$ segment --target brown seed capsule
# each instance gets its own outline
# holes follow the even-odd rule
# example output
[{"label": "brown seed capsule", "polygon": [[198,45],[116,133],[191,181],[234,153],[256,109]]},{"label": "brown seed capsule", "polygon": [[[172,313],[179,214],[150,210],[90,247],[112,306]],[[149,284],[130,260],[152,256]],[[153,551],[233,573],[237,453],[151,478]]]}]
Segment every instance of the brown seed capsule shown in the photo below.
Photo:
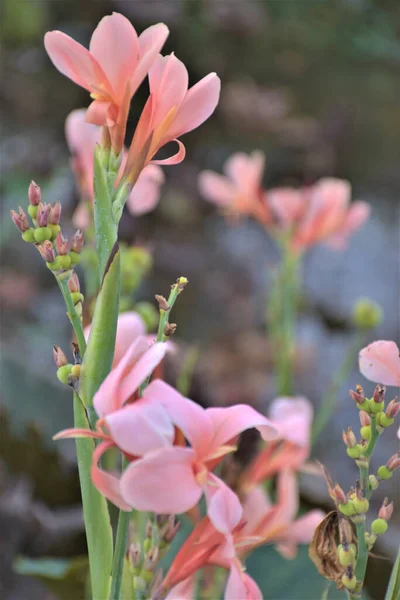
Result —
[{"label": "brown seed capsule", "polygon": [[169,306],[167,301],[163,296],[159,295],[155,295],[155,297],[159,305],[159,309],[164,311],[165,312],[169,311],[171,307]]}]

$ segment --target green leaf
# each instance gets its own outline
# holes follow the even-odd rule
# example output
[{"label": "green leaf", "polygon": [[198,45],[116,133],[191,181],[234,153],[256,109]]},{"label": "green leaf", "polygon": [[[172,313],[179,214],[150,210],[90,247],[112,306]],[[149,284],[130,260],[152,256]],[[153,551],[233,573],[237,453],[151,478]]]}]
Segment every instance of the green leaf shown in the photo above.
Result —
[{"label": "green leaf", "polygon": [[400,600],[400,545],[397,556],[397,557],[394,565],[392,571],[388,587],[386,593],[385,600]]},{"label": "green leaf", "polygon": [[[91,478],[92,455],[95,447],[94,440],[87,438],[77,438],[76,443],[76,449],[81,489],[82,501],[89,557],[92,592],[93,600],[104,600],[109,597],[109,592],[113,553],[113,541],[109,513],[106,499],[97,490],[93,485]],[[78,396],[74,393],[74,423],[76,428],[88,428],[89,425],[84,407]]]},{"label": "green leaf", "polygon": [[85,597],[85,586],[88,570],[88,560],[86,556],[81,556],[71,559],[62,559],[46,558],[34,559],[23,557],[18,557],[14,564],[14,570],[19,574],[33,577],[39,580],[43,583],[62,600],[81,599]]},{"label": "green leaf", "polygon": [[120,252],[117,244],[115,244],[105,271],[103,280],[97,300],[89,338],[82,366],[80,378],[80,396],[86,406],[92,406],[93,398],[99,387],[111,369],[115,344],[119,304],[120,276]]}]

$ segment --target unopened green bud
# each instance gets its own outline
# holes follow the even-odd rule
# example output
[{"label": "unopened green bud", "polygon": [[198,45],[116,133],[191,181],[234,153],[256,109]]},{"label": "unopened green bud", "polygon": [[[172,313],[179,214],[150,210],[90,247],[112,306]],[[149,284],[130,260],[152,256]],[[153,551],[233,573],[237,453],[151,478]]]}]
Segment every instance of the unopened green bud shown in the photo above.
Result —
[{"label": "unopened green bud", "polygon": [[372,490],[376,490],[378,487],[379,483],[377,479],[373,474],[369,475],[369,485]]},{"label": "unopened green bud", "polygon": [[75,365],[73,365],[71,370],[70,373],[74,378],[78,379],[80,375],[81,367],[80,363]]},{"label": "unopened green bud", "polygon": [[354,590],[356,588],[357,584],[357,580],[354,574],[351,578],[346,574],[345,573],[342,577],[342,583],[344,587],[350,590]]},{"label": "unopened green bud", "polygon": [[50,270],[55,271],[61,270],[61,267],[59,261],[60,256],[57,256],[53,262],[46,262],[46,265]]},{"label": "unopened green bud", "polygon": [[375,302],[367,298],[360,298],[355,304],[353,310],[353,321],[356,327],[363,329],[368,329],[376,327],[382,321],[383,313],[381,307]]},{"label": "unopened green bud", "polygon": [[70,268],[71,264],[71,260],[69,256],[70,255],[59,255],[58,257],[58,261],[61,269],[63,270],[67,270]]},{"label": "unopened green bud", "polygon": [[378,468],[377,473],[378,477],[383,480],[386,480],[391,478],[393,474],[385,465],[383,465]]},{"label": "unopened green bud", "polygon": [[52,238],[50,238],[54,241],[56,238],[57,234],[60,230],[61,229],[59,224],[48,224],[48,227],[51,229],[52,233]]},{"label": "unopened green bud", "polygon": [[370,403],[369,399],[365,398],[365,399],[362,403],[357,405],[359,409],[364,411],[369,412],[370,410]]},{"label": "unopened green bud", "polygon": [[68,383],[68,378],[70,374],[73,367],[73,365],[69,364],[68,364],[58,368],[57,373],[57,378],[59,379],[61,383],[66,384]]},{"label": "unopened green bud", "polygon": [[369,440],[371,436],[371,426],[362,426],[360,430],[361,435],[364,440]]},{"label": "unopened green bud", "polygon": [[36,219],[37,214],[38,210],[38,206],[36,205],[31,205],[31,203],[28,207],[28,212],[32,219]]},{"label": "unopened green bud", "polygon": [[370,400],[369,409],[373,414],[376,414],[382,412],[384,409],[384,402],[375,402],[374,400]]},{"label": "unopened green bud", "polygon": [[78,292],[72,292],[70,295],[72,300],[74,304],[77,304],[78,302],[82,302],[84,301],[84,297],[82,293]]},{"label": "unopened green bud", "polygon": [[347,502],[344,504],[339,504],[338,507],[341,512],[346,516],[351,516],[355,514],[355,511],[352,502]]},{"label": "unopened green bud", "polygon": [[358,498],[356,497],[352,502],[355,512],[355,513],[360,514],[364,514],[368,511],[369,505],[369,501],[365,498]]},{"label": "unopened green bud", "polygon": [[361,453],[361,449],[359,445],[356,446],[352,448],[347,448],[347,453],[350,458],[356,459],[360,457]]},{"label": "unopened green bud", "polygon": [[394,418],[392,418],[388,417],[385,413],[381,412],[377,415],[377,424],[384,428],[388,427],[394,423]]},{"label": "unopened green bud", "polygon": [[81,260],[81,255],[75,252],[71,251],[68,255],[71,261],[71,264],[74,265],[79,264]]},{"label": "unopened green bud", "polygon": [[[34,236],[35,230],[32,228],[27,229],[29,230],[24,231],[21,235],[22,238],[25,242],[32,243],[36,241],[35,238],[35,234]],[[33,207],[36,208],[38,207]]]},{"label": "unopened green bud", "polygon": [[338,548],[338,555],[339,561],[342,566],[347,567],[351,565],[353,566],[355,564],[355,560],[356,556],[354,551],[353,549],[349,544],[346,550],[341,544]]},{"label": "unopened green bud", "polygon": [[372,533],[376,535],[380,535],[384,534],[387,530],[388,528],[388,524],[384,519],[380,518],[378,518],[372,522],[371,529]]},{"label": "unopened green bud", "polygon": [[40,227],[34,230],[34,236],[37,243],[41,243],[45,241],[46,240],[51,240],[52,236],[52,232],[51,227],[48,226],[44,227]]}]

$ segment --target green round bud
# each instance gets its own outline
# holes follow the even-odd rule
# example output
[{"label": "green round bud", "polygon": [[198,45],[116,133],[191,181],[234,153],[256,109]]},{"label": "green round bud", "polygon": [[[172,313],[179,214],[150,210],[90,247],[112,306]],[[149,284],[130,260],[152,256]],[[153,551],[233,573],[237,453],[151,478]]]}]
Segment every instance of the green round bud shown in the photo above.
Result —
[{"label": "green round bud", "polygon": [[357,404],[358,409],[361,410],[368,412],[370,412],[370,403],[369,399],[365,398],[365,399],[361,404]]},{"label": "green round bud", "polygon": [[46,262],[46,265],[50,270],[55,271],[61,270],[61,267],[59,263],[59,257],[57,256],[53,262]]},{"label": "green round bud", "polygon": [[355,564],[355,554],[352,548],[350,546],[347,551],[344,550],[342,545],[341,544],[338,548],[338,555],[339,561],[342,566],[347,567]]},{"label": "green round bud", "polygon": [[63,270],[67,270],[70,268],[71,264],[71,260],[69,256],[67,255],[59,255],[58,258],[59,264],[61,269]]},{"label": "green round bud", "polygon": [[379,483],[377,479],[374,475],[369,475],[369,484],[372,490],[376,490],[378,487]]},{"label": "green round bud", "polygon": [[393,474],[385,465],[383,465],[379,467],[377,471],[378,477],[383,480],[386,480],[391,478]]},{"label": "green round bud", "polygon": [[36,205],[29,205],[28,208],[28,212],[32,219],[36,219],[37,214],[38,210],[38,206]]},{"label": "green round bud", "polygon": [[32,228],[31,228],[23,232],[21,236],[24,241],[30,243],[36,242],[35,241],[35,234],[34,236],[35,230]]},{"label": "green round bud", "polygon": [[357,581],[356,577],[349,578],[346,574],[344,574],[341,580],[344,587],[350,590],[354,590],[355,589],[357,585]]},{"label": "green round bud", "polygon": [[369,503],[367,499],[363,499],[355,498],[352,502],[355,512],[355,513],[360,514],[364,514],[368,511],[369,505]]},{"label": "green round bud", "polygon": [[73,365],[72,364],[68,364],[58,368],[57,373],[57,377],[63,384],[67,384],[68,382],[68,378],[70,374],[73,367]]},{"label": "green round bud", "polygon": [[375,402],[374,400],[370,400],[370,411],[374,414],[376,414],[382,412],[384,408],[384,402]]},{"label": "green round bud", "polygon": [[355,514],[355,511],[352,502],[346,502],[348,503],[338,505],[339,510],[346,516],[351,516]]},{"label": "green round bud", "polygon": [[358,445],[351,448],[347,448],[347,453],[349,457],[355,459],[359,458],[361,454],[361,450],[359,446]]},{"label": "green round bud", "polygon": [[41,243],[47,240],[51,240],[52,236],[52,231],[50,227],[41,227],[34,230],[34,236],[37,243]]},{"label": "green round bud", "polygon": [[77,304],[78,302],[82,302],[84,301],[84,297],[82,293],[78,292],[73,292],[71,293],[70,294],[71,298],[74,304]]},{"label": "green round bud", "polygon": [[372,522],[371,529],[372,533],[376,535],[380,535],[384,534],[387,530],[388,529],[388,525],[386,521],[382,518],[378,518]]},{"label": "green round bud", "polygon": [[48,226],[52,231],[52,240],[54,241],[56,238],[57,234],[61,229],[60,225],[58,224],[49,224]]},{"label": "green round bud", "polygon": [[371,436],[371,427],[372,426],[369,425],[361,427],[360,431],[361,435],[364,440],[369,440]]},{"label": "green round bud", "polygon": [[392,418],[388,417],[385,413],[381,412],[382,413],[378,413],[377,417],[377,421],[378,421],[380,426],[385,427],[385,428],[388,427],[394,423],[394,418]]},{"label": "green round bud", "polygon": [[151,331],[157,326],[159,319],[159,314],[157,310],[154,305],[148,302],[140,302],[134,305],[134,309],[141,317],[145,323],[147,331]]},{"label": "green round bud", "polygon": [[70,260],[71,260],[71,264],[74,265],[79,264],[81,260],[81,255],[75,252],[71,251],[69,254]]},{"label": "green round bud", "polygon": [[81,365],[79,364],[75,364],[77,365],[73,365],[71,371],[70,370],[71,375],[75,378],[79,378],[81,369]]},{"label": "green round bud", "polygon": [[383,312],[380,306],[375,302],[367,298],[361,298],[355,302],[353,309],[353,322],[356,327],[363,329],[369,329],[375,327],[381,323],[383,316]]}]

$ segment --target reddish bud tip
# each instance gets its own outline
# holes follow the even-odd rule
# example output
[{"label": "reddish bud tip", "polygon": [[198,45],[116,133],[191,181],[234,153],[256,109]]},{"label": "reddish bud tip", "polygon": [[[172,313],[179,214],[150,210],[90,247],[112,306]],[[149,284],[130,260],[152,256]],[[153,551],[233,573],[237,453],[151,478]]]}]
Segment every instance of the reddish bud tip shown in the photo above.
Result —
[{"label": "reddish bud tip", "polygon": [[388,405],[386,410],[386,414],[388,418],[393,418],[397,417],[400,412],[400,402],[398,402],[398,398],[396,396],[394,399],[390,401]]},{"label": "reddish bud tip", "polygon": [[400,468],[400,450],[399,452],[392,456],[388,461],[386,467],[392,472],[399,468]]},{"label": "reddish bud tip", "polygon": [[61,348],[55,345],[53,347],[53,355],[56,366],[59,368],[63,366],[67,365],[67,359],[64,353],[61,349]]},{"label": "reddish bud tip", "polygon": [[38,249],[42,257],[45,261],[50,263],[55,261],[55,255],[53,245],[49,240],[45,240],[42,244],[37,246]]},{"label": "reddish bud tip", "polygon": [[84,243],[84,235],[82,230],[77,230],[73,237],[72,242],[71,248],[73,252],[80,253],[83,247]]},{"label": "reddish bud tip", "polygon": [[19,213],[13,210],[10,211],[11,217],[14,223],[21,233],[26,232],[29,228],[29,223],[27,217],[25,213],[21,207],[19,207]]},{"label": "reddish bud tip", "polygon": [[331,495],[332,497],[337,503],[344,504],[348,501],[347,496],[344,491],[340,486],[340,485],[336,483],[333,487],[331,491]]},{"label": "reddish bud tip", "polygon": [[68,281],[68,288],[70,292],[71,293],[80,292],[80,286],[79,279],[76,273],[74,272],[73,272]]},{"label": "reddish bud tip", "polygon": [[49,213],[48,222],[53,225],[58,225],[60,221],[62,208],[60,202],[58,202],[51,206]]},{"label": "reddish bud tip", "polygon": [[393,513],[394,507],[393,502],[388,503],[388,498],[385,498],[381,507],[378,514],[378,517],[385,520],[386,521],[390,520],[391,517]]},{"label": "reddish bud tip", "polygon": [[41,201],[41,190],[39,186],[32,180],[28,189],[28,195],[29,201],[31,205],[38,205]]},{"label": "reddish bud tip", "polygon": [[38,209],[36,217],[36,220],[38,227],[46,227],[48,224],[48,220],[50,209],[51,208],[49,204],[43,204],[41,201],[38,205]]},{"label": "reddish bud tip", "polygon": [[361,410],[359,414],[361,426],[363,427],[371,425],[371,419],[367,412]]},{"label": "reddish bud tip", "polygon": [[58,254],[62,256],[68,254],[70,250],[70,246],[69,243],[68,238],[64,238],[64,237],[60,231],[57,234],[55,243],[57,251]]},{"label": "reddish bud tip", "polygon": [[374,402],[379,403],[383,402],[385,397],[386,390],[386,386],[377,385],[374,391],[373,398]]},{"label": "reddish bud tip", "polygon": [[357,404],[361,404],[364,402],[365,398],[363,388],[359,385],[356,386],[356,391],[350,390],[349,395],[350,393],[351,398],[357,402]]}]

